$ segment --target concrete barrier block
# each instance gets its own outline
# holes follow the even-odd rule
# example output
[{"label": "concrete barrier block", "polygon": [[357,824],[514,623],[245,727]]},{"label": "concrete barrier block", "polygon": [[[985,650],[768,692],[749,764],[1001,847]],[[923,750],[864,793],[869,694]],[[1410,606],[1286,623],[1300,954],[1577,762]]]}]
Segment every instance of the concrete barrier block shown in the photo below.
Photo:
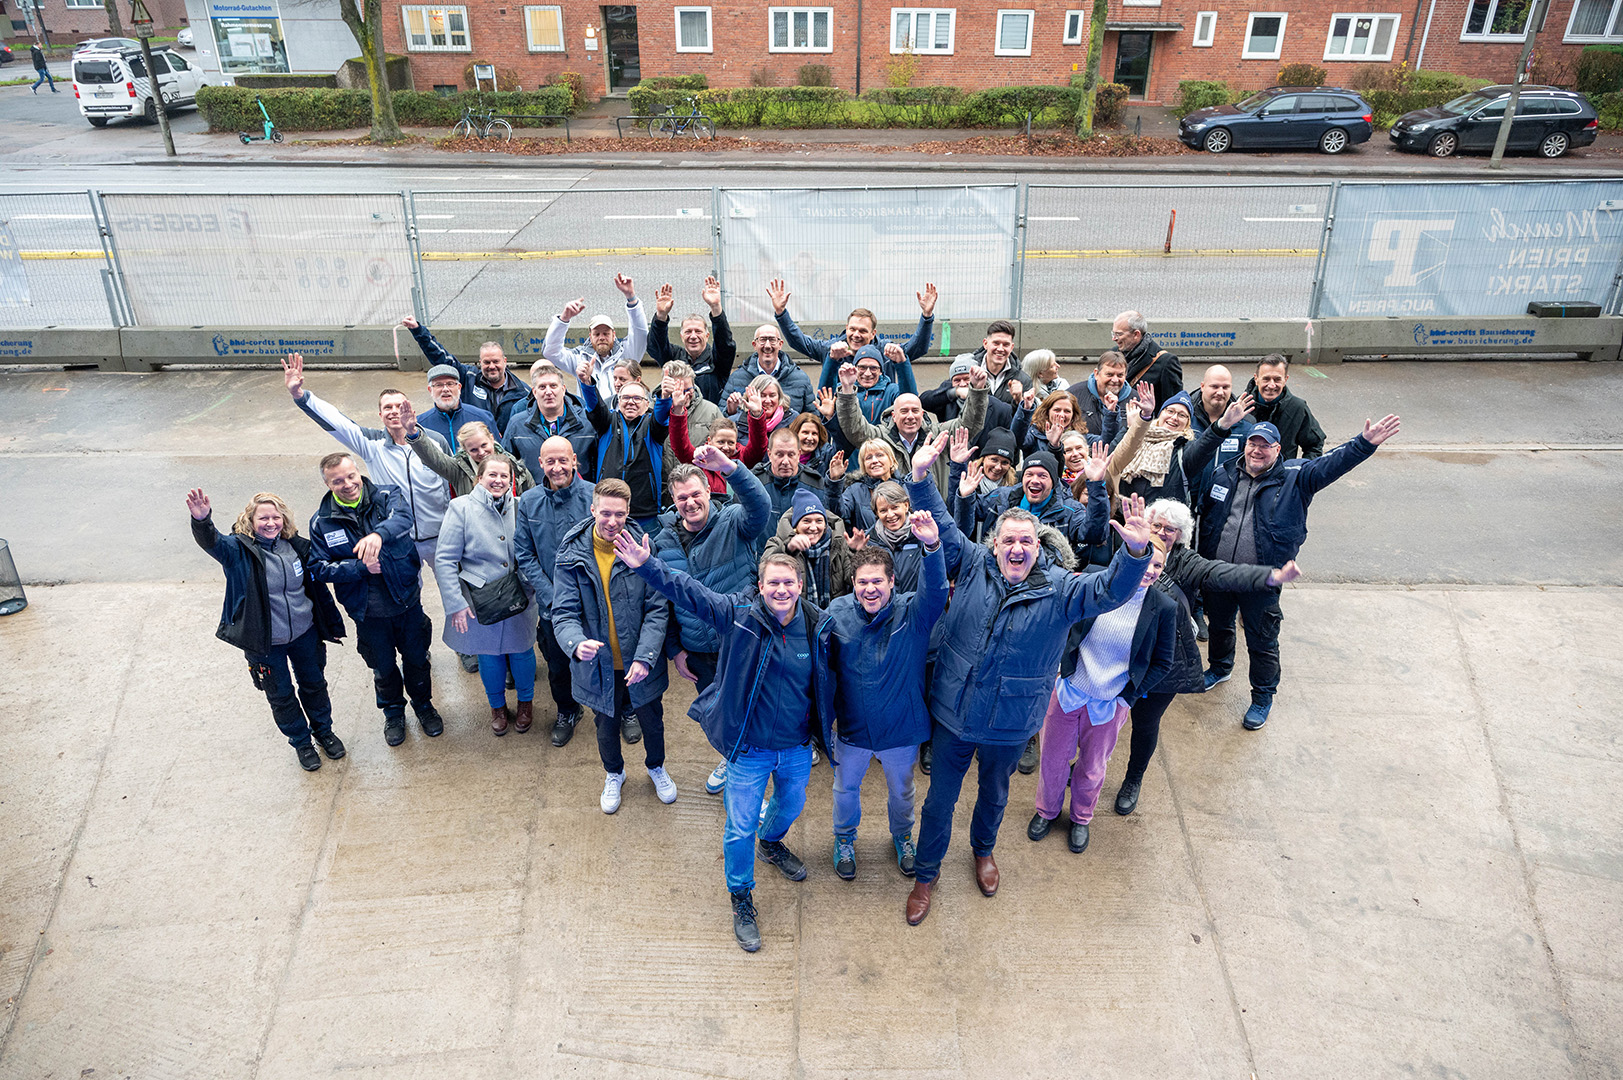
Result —
[{"label": "concrete barrier block", "polygon": [[[395,365],[393,335],[389,327],[304,327],[287,330],[205,327],[128,327],[119,331],[126,370],[150,371],[163,366],[203,365],[218,366],[275,366],[287,353],[300,352],[313,364],[360,365]],[[400,333],[401,361],[410,361],[422,369],[421,353],[403,328]]]},{"label": "concrete barrier block", "polygon": [[1316,332],[1326,350],[1346,355],[1475,357],[1530,354],[1573,354],[1594,360],[1617,360],[1623,343],[1623,318],[1554,319],[1525,316],[1456,317],[1422,318],[1411,317],[1335,318],[1316,321]]},{"label": "concrete barrier block", "polygon": [[49,328],[34,330],[0,331],[0,366],[42,364],[95,365],[102,371],[124,371],[118,330],[113,329]]},{"label": "concrete barrier block", "polygon": [[[1312,342],[1306,330],[1308,320],[1304,319],[1186,319],[1150,320],[1149,334],[1159,346],[1181,357],[1247,357],[1281,352],[1295,361],[1308,359],[1310,345],[1317,346],[1317,324]],[[1113,317],[1083,320],[1024,320],[1018,324],[1017,351],[1022,355],[1038,347],[1053,350],[1059,357],[1092,357],[1115,347],[1111,335]]]}]

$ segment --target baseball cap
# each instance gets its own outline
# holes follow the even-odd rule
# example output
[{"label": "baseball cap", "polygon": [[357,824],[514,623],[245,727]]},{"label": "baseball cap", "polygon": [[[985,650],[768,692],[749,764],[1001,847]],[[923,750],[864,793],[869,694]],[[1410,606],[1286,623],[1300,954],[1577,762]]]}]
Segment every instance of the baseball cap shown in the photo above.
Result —
[{"label": "baseball cap", "polygon": [[589,325],[589,329],[594,329],[601,325],[613,329],[613,324],[611,320],[607,315],[600,314],[593,317]]},{"label": "baseball cap", "polygon": [[1255,425],[1248,434],[1247,439],[1261,438],[1271,445],[1279,445],[1281,441],[1280,433],[1274,423],[1264,422]]}]

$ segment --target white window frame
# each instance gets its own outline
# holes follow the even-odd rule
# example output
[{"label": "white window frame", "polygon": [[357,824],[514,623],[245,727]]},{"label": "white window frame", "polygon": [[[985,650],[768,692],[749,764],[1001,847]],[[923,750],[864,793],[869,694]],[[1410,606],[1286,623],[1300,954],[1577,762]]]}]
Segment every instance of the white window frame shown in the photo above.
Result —
[{"label": "white window frame", "polygon": [[[954,55],[957,24],[955,8],[892,7],[888,32],[890,54],[911,53],[917,55]],[[930,43],[921,47],[917,39],[917,17],[924,14],[932,15],[932,29]],[[909,14],[909,44],[905,47],[897,48],[895,30],[897,17],[902,14]],[[934,47],[934,32],[937,20],[944,14],[948,21],[948,43],[945,49]]]},{"label": "white window frame", "polygon": [[1122,0],[1123,7],[1160,7],[1162,0]]},{"label": "white window frame", "polygon": [[[471,52],[471,27],[468,17],[468,9],[461,5],[402,5],[401,12],[407,52]],[[428,30],[429,16],[434,13],[442,13],[446,19],[446,45],[435,45]],[[413,43],[410,16],[414,12],[422,16],[427,43],[420,45]],[[450,27],[450,16],[453,12],[460,14],[463,25],[461,33],[465,43],[458,45],[453,43],[453,32]]]},{"label": "white window frame", "polygon": [[[523,8],[524,23],[526,35],[527,48],[530,53],[553,52],[562,52],[566,51],[561,5],[528,5]],[[558,21],[559,37],[559,42],[556,46],[544,45],[539,45],[530,39],[530,15],[531,11],[550,11],[556,13]]]},{"label": "white window frame", "polygon": [[[1324,61],[1347,62],[1389,62],[1392,58],[1396,41],[1401,23],[1401,15],[1387,12],[1363,12],[1357,13],[1339,12],[1331,15],[1327,33],[1324,57]],[[1334,36],[1335,24],[1338,19],[1364,19],[1377,20],[1388,19],[1392,20],[1392,29],[1388,39],[1386,52],[1383,54],[1369,53],[1361,55],[1345,54],[1336,55],[1331,53],[1331,43]],[[1376,28],[1372,25],[1370,43],[1374,43]],[[1350,33],[1348,39],[1349,45],[1353,39]]]},{"label": "white window frame", "polygon": [[[806,6],[777,6],[767,8],[767,25],[768,53],[816,53],[827,54],[833,52],[833,30],[834,16],[832,7]],[[793,22],[795,14],[806,14],[808,21],[808,41],[815,41],[815,21],[820,14],[826,19],[828,26],[828,45],[821,47],[813,45],[798,47],[793,45]],[[784,13],[788,19],[789,45],[779,47],[774,44],[774,21],[777,13]]]},{"label": "white window frame", "polygon": [[1598,35],[1574,33],[1572,29],[1582,0],[1575,0],[1563,38],[1563,42],[1582,43],[1599,43],[1623,41],[1623,0],[1613,0],[1605,31]]},{"label": "white window frame", "polygon": [[[995,23],[994,56],[1030,56],[1035,35],[1035,9],[998,9]],[[1027,19],[1027,32],[1024,49],[1004,49],[1001,44],[1003,36],[1002,27],[1005,16],[1024,15]]]},{"label": "white window frame", "polygon": [[[682,6],[673,8],[673,30],[675,51],[681,53],[713,53],[713,33],[712,10],[709,6]],[[705,44],[701,46],[686,46],[682,45],[681,24],[683,13],[703,13],[705,22]]]},{"label": "white window frame", "polygon": [[[1083,44],[1086,37],[1086,11],[1079,9],[1069,9],[1064,14],[1064,29],[1062,44],[1067,45],[1078,45]],[[1071,22],[1073,15],[1076,20],[1076,32],[1073,36],[1070,32]]]},{"label": "white window frame", "polygon": [[[104,5],[101,0],[65,0],[65,5],[68,10],[95,9],[99,10],[104,9]],[[34,9],[38,10],[38,5],[36,4]]]},{"label": "white window frame", "polygon": [[[1288,12],[1250,12],[1248,16],[1245,34],[1242,43],[1241,59],[1279,60],[1281,56],[1288,23]],[[1276,18],[1280,20],[1279,31],[1275,50],[1267,53],[1250,51],[1250,46],[1254,21],[1259,18]]]},{"label": "white window frame", "polygon": [[[1468,33],[1465,28],[1469,26],[1473,4],[1471,0],[1465,0],[1465,21],[1462,25],[1460,41],[1468,41],[1507,42],[1524,40],[1526,36],[1526,22],[1520,32],[1506,33],[1493,33],[1486,31],[1479,33]],[[1499,5],[1505,0],[1491,0],[1484,26],[1491,27]],[[1531,22],[1531,16],[1537,5],[1529,7],[1527,23]],[[1546,18],[1549,11],[1546,7]]]},{"label": "white window frame", "polygon": [[[1213,46],[1215,37],[1215,26],[1218,12],[1214,10],[1197,11],[1195,15],[1194,33],[1191,46],[1202,48],[1209,48]],[[1207,20],[1205,36],[1202,40],[1201,29],[1203,20]]]}]

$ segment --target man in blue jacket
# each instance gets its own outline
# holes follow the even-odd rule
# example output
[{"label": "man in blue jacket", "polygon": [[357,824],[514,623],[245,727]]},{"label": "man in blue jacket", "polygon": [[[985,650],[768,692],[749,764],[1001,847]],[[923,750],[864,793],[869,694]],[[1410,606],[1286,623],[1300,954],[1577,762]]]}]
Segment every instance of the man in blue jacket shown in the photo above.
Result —
[{"label": "man in blue jacket", "polygon": [[486,410],[463,402],[461,375],[457,368],[442,364],[431,368],[428,373],[428,383],[434,407],[419,417],[419,423],[422,427],[439,435],[446,441],[453,456],[460,448],[456,433],[466,424],[477,421],[484,423],[492,433],[500,430],[493,414]]},{"label": "man in blue jacket", "polygon": [[[804,806],[814,744],[827,754],[832,733],[833,686],[828,660],[830,627],[820,610],[803,599],[799,565],[791,555],[773,554],[761,559],[758,588],[723,596],[654,558],[648,542],[623,535],[615,542],[617,556],[680,608],[700,617],[721,638],[716,679],[697,697],[688,714],[700,724],[710,744],[730,761],[725,800],[724,861],[737,941],[745,951],[755,952],[761,943],[753,901],[755,836],[764,857],[793,882],[806,878],[805,864],[781,842]],[[763,816],[760,806],[769,778],[774,792]]]},{"label": "man in blue jacket", "polygon": [[546,662],[550,688],[555,704],[555,720],[551,736],[553,746],[561,748],[569,742],[582,714],[573,697],[569,658],[557,643],[552,621],[553,580],[558,549],[563,536],[590,516],[594,486],[579,475],[576,455],[569,439],[556,434],[542,442],[536,455],[541,482],[520,498],[516,512],[514,555],[517,567],[535,593],[535,605],[539,613],[537,639]]},{"label": "man in blue jacket", "polygon": [[984,896],[995,896],[1001,878],[992,854],[1007,802],[1010,779],[1028,739],[1040,730],[1071,625],[1119,607],[1133,595],[1149,563],[1151,529],[1142,515],[1133,514],[1123,523],[1111,523],[1124,542],[1105,571],[1072,574],[1043,555],[1036,516],[1018,506],[1005,511],[992,528],[990,550],[962,539],[930,477],[931,467],[949,440],[941,435],[915,453],[908,488],[913,507],[930,510],[945,536],[958,534],[965,551],[950,610],[942,621],[929,701],[933,724],[931,785],[921,816],[914,887],[906,902],[906,919],[914,926],[926,918],[942,860],[951,841],[952,817],[970,762],[979,760],[978,794],[970,831],[976,880]]},{"label": "man in blue jacket", "polygon": [[743,407],[743,392],[755,378],[763,374],[771,375],[778,381],[781,391],[781,404],[788,419],[816,408],[816,395],[811,380],[783,351],[784,340],[777,326],[770,324],[763,324],[756,329],[752,342],[755,351],[740,365],[734,368],[723,389],[719,404],[724,412],[736,419]]},{"label": "man in blue jacket", "polygon": [[461,362],[440,344],[431,332],[410,315],[401,320],[401,324],[408,328],[431,367],[450,366],[459,372],[463,398],[472,405],[492,413],[498,425],[491,430],[499,436],[506,428],[514,412],[523,410],[530,398],[530,389],[519,375],[511,370],[502,346],[493,340],[480,344],[478,368]]},{"label": "man in blue jacket", "polygon": [[[1296,557],[1307,535],[1306,518],[1311,501],[1318,492],[1372,456],[1378,447],[1400,430],[1400,417],[1392,414],[1375,423],[1366,420],[1361,434],[1320,458],[1281,460],[1280,433],[1272,423],[1256,423],[1245,443],[1244,454],[1214,476],[1201,501],[1199,554],[1206,558],[1244,565],[1282,566]],[[1209,627],[1207,690],[1231,678],[1236,640],[1234,624],[1237,612],[1243,620],[1250,662],[1251,703],[1241,723],[1249,731],[1265,726],[1278,685],[1280,670],[1278,638],[1282,618],[1277,589],[1254,593],[1203,592]]]},{"label": "man in blue jacket", "polygon": [[[878,348],[876,315],[868,308],[856,308],[848,315],[843,336],[823,341],[811,338],[804,334],[787,313],[787,306],[791,293],[784,279],[774,279],[768,283],[768,296],[773,306],[777,324],[788,346],[819,362],[821,366],[817,387],[832,388],[838,384],[838,372],[843,362],[850,362],[863,346],[873,344]],[[916,294],[922,315],[913,336],[902,348],[899,356],[886,350],[885,374],[901,388],[899,392],[917,394],[918,390],[912,364],[927,352],[933,336],[933,312],[939,295],[934,284],[927,282],[924,291]]]},{"label": "man in blue jacket", "polygon": [[568,393],[562,372],[548,361],[542,360],[532,365],[530,376],[533,396],[533,407],[515,408],[501,436],[502,443],[510,453],[520,458],[533,477],[541,477],[539,454],[542,443],[554,436],[561,436],[570,442],[577,457],[583,460],[593,457],[592,451],[597,439],[597,433],[581,404]]},{"label": "man in blue jacket", "polygon": [[412,535],[412,518],[403,496],[392,486],[376,486],[362,475],[353,457],[342,451],[323,457],[319,469],[329,490],[309,522],[312,578],[334,584],[337,597],[356,625],[357,650],[373,673],[377,707],[383,712],[385,742],[396,747],[404,741],[407,696],[425,736],[436,737],[443,733],[443,721],[431,701],[431,671],[428,653],[432,627],[420,603],[420,561]]},{"label": "man in blue jacket", "polygon": [[853,592],[832,600],[826,611],[831,630],[829,657],[837,688],[833,819],[835,872],[845,881],[856,875],[854,843],[861,816],[861,786],[871,763],[877,759],[886,780],[888,819],[899,869],[905,877],[914,875],[914,773],[919,746],[930,738],[930,720],[924,694],[925,665],[932,631],[947,606],[948,591],[946,559],[935,520],[924,510],[910,515],[912,534],[925,546],[919,590],[897,595],[892,555],[883,545],[870,543],[853,556]]}]

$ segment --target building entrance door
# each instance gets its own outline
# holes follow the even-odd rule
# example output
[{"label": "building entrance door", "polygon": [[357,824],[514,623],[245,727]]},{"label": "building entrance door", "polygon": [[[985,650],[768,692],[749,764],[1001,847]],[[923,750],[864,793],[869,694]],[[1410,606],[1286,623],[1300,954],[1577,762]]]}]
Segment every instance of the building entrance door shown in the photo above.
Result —
[{"label": "building entrance door", "polygon": [[617,5],[602,7],[604,22],[608,69],[608,87],[611,92],[623,92],[640,82],[640,63],[635,6]]},{"label": "building entrance door", "polygon": [[1114,82],[1129,87],[1130,96],[1141,98],[1146,97],[1154,33],[1142,31],[1120,31],[1116,58]]}]

